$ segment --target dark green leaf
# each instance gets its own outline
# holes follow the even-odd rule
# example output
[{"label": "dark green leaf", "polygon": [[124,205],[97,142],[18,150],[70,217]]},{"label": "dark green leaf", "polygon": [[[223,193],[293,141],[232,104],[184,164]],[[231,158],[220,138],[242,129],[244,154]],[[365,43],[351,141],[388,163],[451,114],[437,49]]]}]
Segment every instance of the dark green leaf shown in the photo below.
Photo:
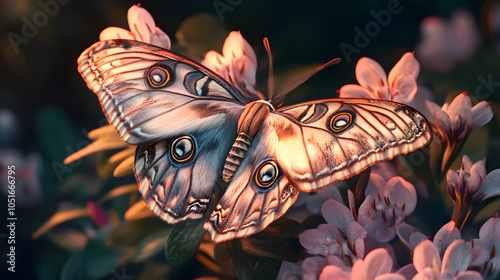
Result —
[{"label": "dark green leaf", "polygon": [[141,262],[150,257],[158,253],[163,250],[167,239],[172,229],[168,229],[166,230],[161,230],[149,235],[142,240],[139,244],[135,253],[132,259],[137,262]]},{"label": "dark green leaf", "polygon": [[[36,121],[38,135],[41,144],[50,161],[54,161],[62,164],[63,160],[69,155],[90,142],[86,137],[86,134],[82,134],[78,135],[75,129],[64,112],[60,108],[48,106],[44,108],[37,114]],[[77,142],[79,138],[81,142]]]},{"label": "dark green leaf", "polygon": [[306,228],[300,223],[294,220],[289,219],[285,218],[280,218],[272,223],[266,228],[262,231],[252,237],[263,239],[275,239],[273,238],[282,239],[288,239],[297,238],[298,234],[302,233]]},{"label": "dark green leaf", "polygon": [[167,261],[172,267],[181,267],[188,263],[197,252],[205,234],[205,230],[203,229],[204,219],[200,219],[192,221],[188,220],[176,225],[173,229],[168,238],[165,253]]},{"label": "dark green leaf", "polygon": [[259,280],[275,280],[278,275],[281,265],[282,261],[277,259],[264,257],[261,257],[256,263],[252,277],[252,279]]},{"label": "dark green leaf", "polygon": [[284,260],[291,262],[297,262],[297,257],[295,253],[291,248],[286,241],[277,239],[259,239],[251,237],[240,239],[241,245],[243,250],[247,253],[258,256],[261,256]]},{"label": "dark green leaf", "polygon": [[123,255],[123,251],[112,249],[97,241],[93,241],[91,240],[83,251],[75,253],[67,260],[62,270],[61,275],[61,280],[88,279],[98,279],[110,273],[115,267],[118,261]]},{"label": "dark green leaf", "polygon": [[234,273],[238,279],[250,279],[253,273],[253,269],[257,260],[257,257],[246,253],[245,252],[242,247],[241,240],[237,238],[236,240],[232,240],[224,243],[233,263],[233,269]]},{"label": "dark green leaf", "polygon": [[214,253],[214,260],[216,264],[229,274],[233,274],[233,264],[231,256],[228,249],[227,244],[230,242],[225,242],[221,243],[215,244]]},{"label": "dark green leaf", "polygon": [[127,221],[121,224],[112,230],[108,237],[106,241],[110,246],[123,247],[132,246],[136,245],[148,235],[156,231],[168,228],[170,226],[156,217],[150,217],[144,219],[133,221]]}]

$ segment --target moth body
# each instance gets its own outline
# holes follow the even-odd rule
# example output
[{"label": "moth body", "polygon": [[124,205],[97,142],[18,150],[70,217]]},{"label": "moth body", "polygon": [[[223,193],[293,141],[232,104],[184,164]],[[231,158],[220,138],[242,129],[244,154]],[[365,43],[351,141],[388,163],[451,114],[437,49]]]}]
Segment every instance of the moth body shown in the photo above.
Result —
[{"label": "moth body", "polygon": [[247,104],[244,111],[240,117],[238,123],[238,135],[225,161],[223,173],[223,180],[226,182],[230,182],[234,174],[243,159],[251,144],[253,138],[260,128],[266,116],[272,111],[274,111],[274,107],[268,102],[263,100],[259,100]]}]

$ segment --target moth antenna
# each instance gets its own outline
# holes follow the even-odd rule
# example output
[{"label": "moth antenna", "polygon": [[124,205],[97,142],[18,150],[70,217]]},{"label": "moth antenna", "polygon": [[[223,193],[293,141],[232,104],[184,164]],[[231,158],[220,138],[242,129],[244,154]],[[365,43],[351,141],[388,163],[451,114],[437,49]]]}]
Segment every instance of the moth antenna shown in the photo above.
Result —
[{"label": "moth antenna", "polygon": [[273,62],[272,55],[268,38],[266,36],[263,40],[263,43],[265,47],[268,57],[269,61],[269,65],[268,67],[269,71],[268,76],[268,97],[270,101],[273,100],[274,92],[274,83],[273,66]]},{"label": "moth antenna", "polygon": [[341,60],[340,58],[336,58],[330,61],[310,72],[302,76],[295,79],[284,87],[277,93],[275,102],[280,102],[288,93],[296,88],[307,80],[312,76],[322,70],[332,65],[339,63]]}]

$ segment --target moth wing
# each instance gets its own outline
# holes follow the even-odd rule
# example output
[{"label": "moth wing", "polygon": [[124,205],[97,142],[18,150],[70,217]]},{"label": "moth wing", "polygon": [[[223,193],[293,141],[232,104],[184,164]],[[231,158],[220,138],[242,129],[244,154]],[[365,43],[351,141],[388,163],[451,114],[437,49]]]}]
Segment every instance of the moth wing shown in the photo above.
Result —
[{"label": "moth wing", "polygon": [[[396,156],[408,153],[427,145],[431,139],[430,126],[422,115],[408,106],[390,101],[355,99],[333,99],[290,106],[269,114],[264,121],[226,191],[204,227],[208,230],[214,242],[220,242],[257,233],[286,212],[296,199],[300,191],[311,192],[333,184],[338,181],[351,177],[377,162],[389,160]],[[263,165],[270,161],[274,162],[278,170],[277,178],[271,186],[262,188],[256,179]],[[335,132],[330,126],[333,120],[337,120],[340,113],[351,117],[350,121],[340,122]]]},{"label": "moth wing", "polygon": [[[114,125],[123,140],[130,144],[139,144],[150,143],[173,137],[180,134],[191,133],[201,130],[209,131],[216,128],[228,118],[237,118],[244,108],[245,96],[220,77],[208,69],[197,63],[156,46],[135,41],[125,40],[99,41],[82,53],[78,60],[78,69],[88,86],[98,97],[105,115],[110,123]],[[158,77],[153,70],[158,71],[164,75],[165,84],[154,84],[154,79]]]},{"label": "moth wing", "polygon": [[276,157],[274,150],[270,148],[276,142],[270,136],[267,131],[259,131],[255,136],[250,147],[221,199],[204,226],[211,236],[212,241],[217,243],[236,238],[241,238],[258,232],[262,230],[285,213],[294,202],[298,196],[299,190],[295,188],[285,174],[279,169],[276,179],[271,186],[264,188],[260,186],[255,180],[257,174],[260,167],[269,162]]},{"label": "moth wing", "polygon": [[431,141],[432,137],[430,126],[424,116],[410,106],[385,100],[361,99],[332,99],[312,102],[281,108],[275,114],[271,114],[270,120],[263,125],[268,129],[272,127],[268,133],[275,133],[278,140],[274,147],[277,161],[293,184],[302,191],[311,192],[333,184],[338,181],[352,177],[375,163],[389,160],[397,156],[409,153],[425,146]]},{"label": "moth wing", "polygon": [[229,135],[236,135],[236,119],[233,123],[229,122],[224,126],[219,127],[208,132],[189,134],[194,143],[194,152],[190,159],[183,162],[176,161],[172,155],[173,145],[177,139],[171,138],[147,145],[139,145],[136,151],[135,164],[135,172],[140,191],[144,200],[153,213],[168,223],[172,224],[188,219],[198,219],[203,217],[210,203],[214,189],[221,175],[225,159],[233,140]]}]

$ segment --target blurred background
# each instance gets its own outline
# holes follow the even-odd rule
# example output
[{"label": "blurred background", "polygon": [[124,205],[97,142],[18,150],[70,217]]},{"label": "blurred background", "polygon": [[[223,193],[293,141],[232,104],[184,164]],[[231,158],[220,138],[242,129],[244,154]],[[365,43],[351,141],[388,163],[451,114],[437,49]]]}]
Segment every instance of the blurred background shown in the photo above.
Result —
[{"label": "blurred background", "polygon": [[[319,73],[295,90],[285,101],[285,105],[311,100],[339,97],[337,91],[345,84],[356,84],[355,67],[359,57],[370,57],[380,63],[387,73],[406,51],[414,51],[421,64],[421,72],[417,80],[421,86],[432,92],[434,101],[439,104],[466,90],[474,103],[483,100],[490,101],[495,114],[490,124],[471,136],[465,149],[474,161],[487,156],[487,171],[500,168],[500,56],[500,1],[454,0],[327,1],[323,0],[303,1],[226,0],[194,1],[166,1],[140,1],[141,5],[151,13],[157,24],[173,41],[173,50],[199,61],[204,53],[212,49],[221,52],[223,42],[229,31],[238,30],[256,51],[258,62],[257,88],[265,94],[267,86],[267,56],[261,40],[266,36],[270,40],[278,89],[297,74],[337,57],[342,58],[342,62]],[[116,186],[134,182],[133,176],[113,179],[108,168],[96,168],[96,162],[104,162],[103,155],[80,161],[68,166],[61,164],[64,158],[89,143],[86,133],[106,124],[97,98],[87,87],[77,71],[76,61],[81,52],[98,40],[100,32],[106,27],[116,26],[128,29],[127,10],[137,1],[3,0],[0,4],[0,169],[0,188],[0,254],[2,279],[58,279],[65,268],[65,262],[72,253],[82,249],[95,232],[90,220],[72,224],[64,224],[55,231],[33,240],[31,235],[58,210],[76,208],[103,195]],[[16,164],[16,273],[8,272],[6,263],[8,232],[6,228],[7,200],[6,166]],[[107,279],[144,279],[135,265],[128,265],[126,273],[119,269],[98,278]],[[192,279],[197,275],[186,270],[178,272],[179,279]],[[117,209],[128,203],[127,199],[116,204]]]}]

